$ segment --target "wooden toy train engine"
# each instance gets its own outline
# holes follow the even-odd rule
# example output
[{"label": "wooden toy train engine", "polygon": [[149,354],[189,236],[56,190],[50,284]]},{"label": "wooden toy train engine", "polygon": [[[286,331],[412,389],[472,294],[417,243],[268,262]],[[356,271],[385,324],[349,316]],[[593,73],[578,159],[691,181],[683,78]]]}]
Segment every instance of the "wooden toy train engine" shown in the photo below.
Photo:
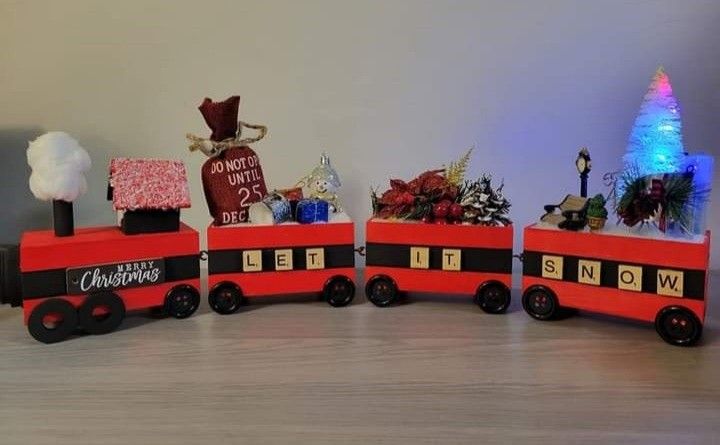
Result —
[{"label": "wooden toy train engine", "polygon": [[[115,330],[122,322],[127,312],[157,307],[168,315],[178,318],[190,317],[198,307],[200,299],[199,236],[197,231],[179,222],[180,208],[189,207],[190,203],[184,166],[180,162],[136,159],[116,159],[110,164],[109,198],[120,215],[119,226],[81,228],[66,236],[59,236],[52,230],[24,232],[19,247],[19,269],[21,301],[15,301],[23,306],[25,322],[31,335],[40,342],[52,343],[64,340],[78,328],[90,334],[103,334]],[[13,275],[10,267],[3,267],[7,276]],[[9,251],[8,260],[13,258]]]}]

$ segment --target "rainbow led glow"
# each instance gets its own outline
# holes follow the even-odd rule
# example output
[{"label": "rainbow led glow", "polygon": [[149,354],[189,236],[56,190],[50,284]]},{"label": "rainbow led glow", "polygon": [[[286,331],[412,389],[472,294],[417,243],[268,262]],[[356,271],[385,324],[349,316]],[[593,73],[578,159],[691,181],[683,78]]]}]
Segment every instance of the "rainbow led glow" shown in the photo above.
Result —
[{"label": "rainbow led glow", "polygon": [[656,72],[641,105],[640,110],[632,129],[624,158],[625,167],[637,169],[641,175],[646,175],[677,172],[681,170],[686,162],[682,138],[682,126],[678,102],[674,96],[669,78],[661,66]]}]

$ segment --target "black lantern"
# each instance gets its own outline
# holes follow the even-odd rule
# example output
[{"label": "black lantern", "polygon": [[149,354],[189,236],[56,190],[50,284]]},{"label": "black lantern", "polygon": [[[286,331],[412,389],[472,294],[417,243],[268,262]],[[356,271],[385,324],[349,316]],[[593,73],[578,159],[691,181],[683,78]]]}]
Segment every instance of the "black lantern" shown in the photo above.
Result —
[{"label": "black lantern", "polygon": [[589,152],[587,148],[583,147],[579,152],[575,162],[576,163],[576,167],[580,175],[581,182],[580,195],[582,197],[587,197],[587,181],[588,175],[591,170],[591,158]]}]

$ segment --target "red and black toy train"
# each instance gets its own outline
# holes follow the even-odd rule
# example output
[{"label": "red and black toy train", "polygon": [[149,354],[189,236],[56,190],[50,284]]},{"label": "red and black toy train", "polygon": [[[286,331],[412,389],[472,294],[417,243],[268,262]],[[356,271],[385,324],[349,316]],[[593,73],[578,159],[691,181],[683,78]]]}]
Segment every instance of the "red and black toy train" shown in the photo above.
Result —
[{"label": "red and black toy train", "polygon": [[[209,306],[219,314],[231,314],[254,297],[314,292],[335,307],[351,304],[355,294],[354,223],[288,224],[265,226],[208,227],[208,252],[200,252],[198,231],[184,224],[172,232],[126,234],[117,226],[79,229],[72,237],[56,237],[51,230],[24,233],[19,248],[10,245],[2,250],[2,302],[23,306],[25,322],[32,337],[47,343],[62,341],[78,329],[96,335],[116,330],[127,312],[155,308],[178,319],[191,316],[200,304],[200,262],[208,259]],[[654,323],[659,335],[670,344],[691,346],[700,338],[705,317],[710,246],[709,231],[702,242],[674,241],[586,232],[571,232],[532,225],[524,229],[522,304],[527,314],[538,320],[550,320],[577,309]],[[390,306],[406,292],[426,292],[467,296],[488,313],[503,313],[509,308],[512,288],[513,228],[390,222],[373,219],[367,222],[365,289],[368,299],[377,306]]]},{"label": "red and black toy train", "polygon": [[[17,252],[12,248],[3,249],[3,301],[23,306],[26,324],[33,338],[48,343],[64,340],[78,328],[92,334],[108,333],[119,326],[127,312],[156,307],[176,319],[193,315],[200,302],[200,254],[198,232],[183,224],[178,232],[125,235],[116,227],[80,229],[74,236],[57,238],[51,230],[25,233]],[[531,226],[524,229],[522,304],[527,313],[537,320],[550,320],[577,309],[654,323],[660,337],[674,345],[692,345],[700,339],[705,315],[710,234],[697,243],[556,230]],[[233,313],[253,297],[317,292],[333,307],[350,304],[355,294],[354,228],[351,222],[302,225],[208,227],[209,306],[220,314]],[[365,288],[368,299],[377,306],[390,306],[405,292],[427,292],[468,296],[487,313],[502,313],[509,307],[512,272],[512,228],[396,223],[370,219],[367,225],[367,264],[365,272]],[[19,292],[21,299],[11,298]]]}]

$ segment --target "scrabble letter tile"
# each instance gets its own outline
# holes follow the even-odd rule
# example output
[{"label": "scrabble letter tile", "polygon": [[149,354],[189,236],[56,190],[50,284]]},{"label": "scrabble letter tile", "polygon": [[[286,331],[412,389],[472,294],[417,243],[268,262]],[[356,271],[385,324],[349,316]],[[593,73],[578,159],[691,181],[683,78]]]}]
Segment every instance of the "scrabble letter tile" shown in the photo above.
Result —
[{"label": "scrabble letter tile", "polygon": [[325,269],[324,258],[324,248],[320,247],[321,248],[306,248],[306,269],[310,270]]},{"label": "scrabble letter tile", "polygon": [[588,284],[598,286],[600,285],[601,266],[601,262],[597,261],[583,260],[578,260],[578,282],[584,284]]},{"label": "scrabble letter tile", "polygon": [[262,250],[247,250],[242,252],[242,262],[243,260],[242,268],[243,272],[253,272],[262,271]]},{"label": "scrabble letter tile", "polygon": [[684,273],[680,271],[665,269],[659,269],[657,273],[657,294],[676,297],[683,297],[684,283]]},{"label": "scrabble letter tile", "polygon": [[548,278],[562,280],[563,278],[563,257],[559,256],[546,255],[542,255],[542,278]]},{"label": "scrabble letter tile", "polygon": [[638,266],[622,265],[622,264],[618,266],[618,289],[640,292],[642,291],[642,267]]},{"label": "scrabble letter tile", "polygon": [[279,249],[275,251],[275,271],[282,271],[293,270],[293,254],[292,249]]},{"label": "scrabble letter tile", "polygon": [[429,269],[429,248],[425,247],[410,247],[410,267],[417,269]]},{"label": "scrabble letter tile", "polygon": [[461,249],[442,249],[442,269],[449,271],[461,271]]}]

